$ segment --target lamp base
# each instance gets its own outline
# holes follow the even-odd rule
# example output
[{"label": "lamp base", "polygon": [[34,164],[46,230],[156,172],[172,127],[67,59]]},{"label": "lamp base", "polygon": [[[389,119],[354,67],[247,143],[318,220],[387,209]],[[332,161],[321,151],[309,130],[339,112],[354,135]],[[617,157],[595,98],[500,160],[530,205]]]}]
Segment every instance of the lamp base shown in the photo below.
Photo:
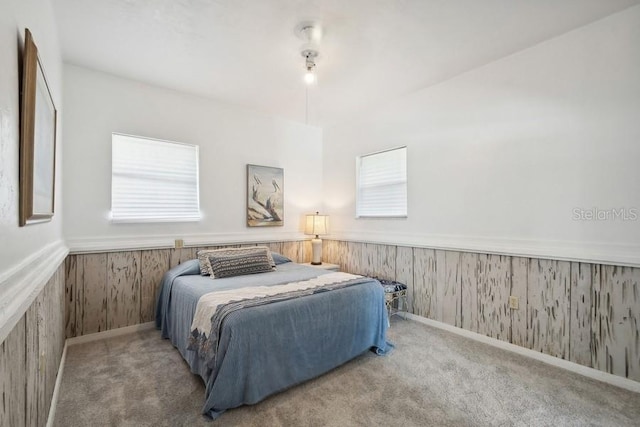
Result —
[{"label": "lamp base", "polygon": [[312,246],[312,257],[311,264],[314,265],[320,265],[322,264],[321,260],[322,254],[322,240],[319,238],[315,238],[311,240]]}]

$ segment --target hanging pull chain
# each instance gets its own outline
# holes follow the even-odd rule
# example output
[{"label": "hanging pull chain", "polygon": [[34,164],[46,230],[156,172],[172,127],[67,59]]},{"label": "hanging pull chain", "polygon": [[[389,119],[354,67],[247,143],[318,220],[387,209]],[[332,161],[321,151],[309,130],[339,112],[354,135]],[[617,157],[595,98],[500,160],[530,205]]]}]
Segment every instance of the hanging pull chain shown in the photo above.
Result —
[{"label": "hanging pull chain", "polygon": [[308,85],[305,85],[305,124],[308,125]]}]

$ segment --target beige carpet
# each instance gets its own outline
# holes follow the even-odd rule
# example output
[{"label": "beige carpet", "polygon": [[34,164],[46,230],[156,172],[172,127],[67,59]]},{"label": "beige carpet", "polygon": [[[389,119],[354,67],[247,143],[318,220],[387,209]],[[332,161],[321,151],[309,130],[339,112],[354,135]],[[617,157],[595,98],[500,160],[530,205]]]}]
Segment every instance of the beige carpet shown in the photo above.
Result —
[{"label": "beige carpet", "polygon": [[518,426],[640,426],[640,395],[597,382],[526,358],[414,322],[395,318],[388,336],[397,346],[390,355],[380,357],[368,353],[321,377],[273,396],[258,404],[230,410],[213,423],[199,414],[204,398],[204,385],[198,377],[192,375],[177,351],[155,331],[140,333],[69,347],[55,420],[56,426],[273,426]]}]

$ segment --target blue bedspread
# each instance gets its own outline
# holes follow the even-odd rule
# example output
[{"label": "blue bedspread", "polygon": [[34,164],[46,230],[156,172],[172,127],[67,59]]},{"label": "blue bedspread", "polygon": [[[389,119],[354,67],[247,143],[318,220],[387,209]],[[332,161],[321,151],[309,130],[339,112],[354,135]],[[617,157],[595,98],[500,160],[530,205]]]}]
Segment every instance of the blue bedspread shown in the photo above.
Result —
[{"label": "blue bedspread", "polygon": [[213,280],[199,275],[198,260],[192,260],[175,267],[164,275],[156,313],[156,323],[165,338],[169,338],[188,363],[192,372],[201,376],[207,385],[203,412],[215,419],[225,410],[245,404],[254,404],[272,394],[322,374],[346,362],[370,349],[384,355],[390,346],[386,341],[387,316],[382,286],[374,280],[355,286],[250,308],[231,313],[222,323],[215,369],[208,368],[207,362],[187,348],[191,324],[199,297],[208,292],[260,285],[274,285],[309,279],[329,272],[293,263],[279,264],[275,272]]}]

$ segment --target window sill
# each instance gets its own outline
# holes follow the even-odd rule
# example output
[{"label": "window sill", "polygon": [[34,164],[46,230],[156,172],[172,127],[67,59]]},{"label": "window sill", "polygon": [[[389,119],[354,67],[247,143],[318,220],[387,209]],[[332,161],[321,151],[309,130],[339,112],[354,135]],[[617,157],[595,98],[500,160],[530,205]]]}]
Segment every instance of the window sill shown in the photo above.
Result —
[{"label": "window sill", "polygon": [[110,222],[114,224],[140,223],[167,223],[169,222],[174,223],[195,222],[199,222],[201,219],[201,217],[194,217],[192,218],[125,218],[111,219]]}]

